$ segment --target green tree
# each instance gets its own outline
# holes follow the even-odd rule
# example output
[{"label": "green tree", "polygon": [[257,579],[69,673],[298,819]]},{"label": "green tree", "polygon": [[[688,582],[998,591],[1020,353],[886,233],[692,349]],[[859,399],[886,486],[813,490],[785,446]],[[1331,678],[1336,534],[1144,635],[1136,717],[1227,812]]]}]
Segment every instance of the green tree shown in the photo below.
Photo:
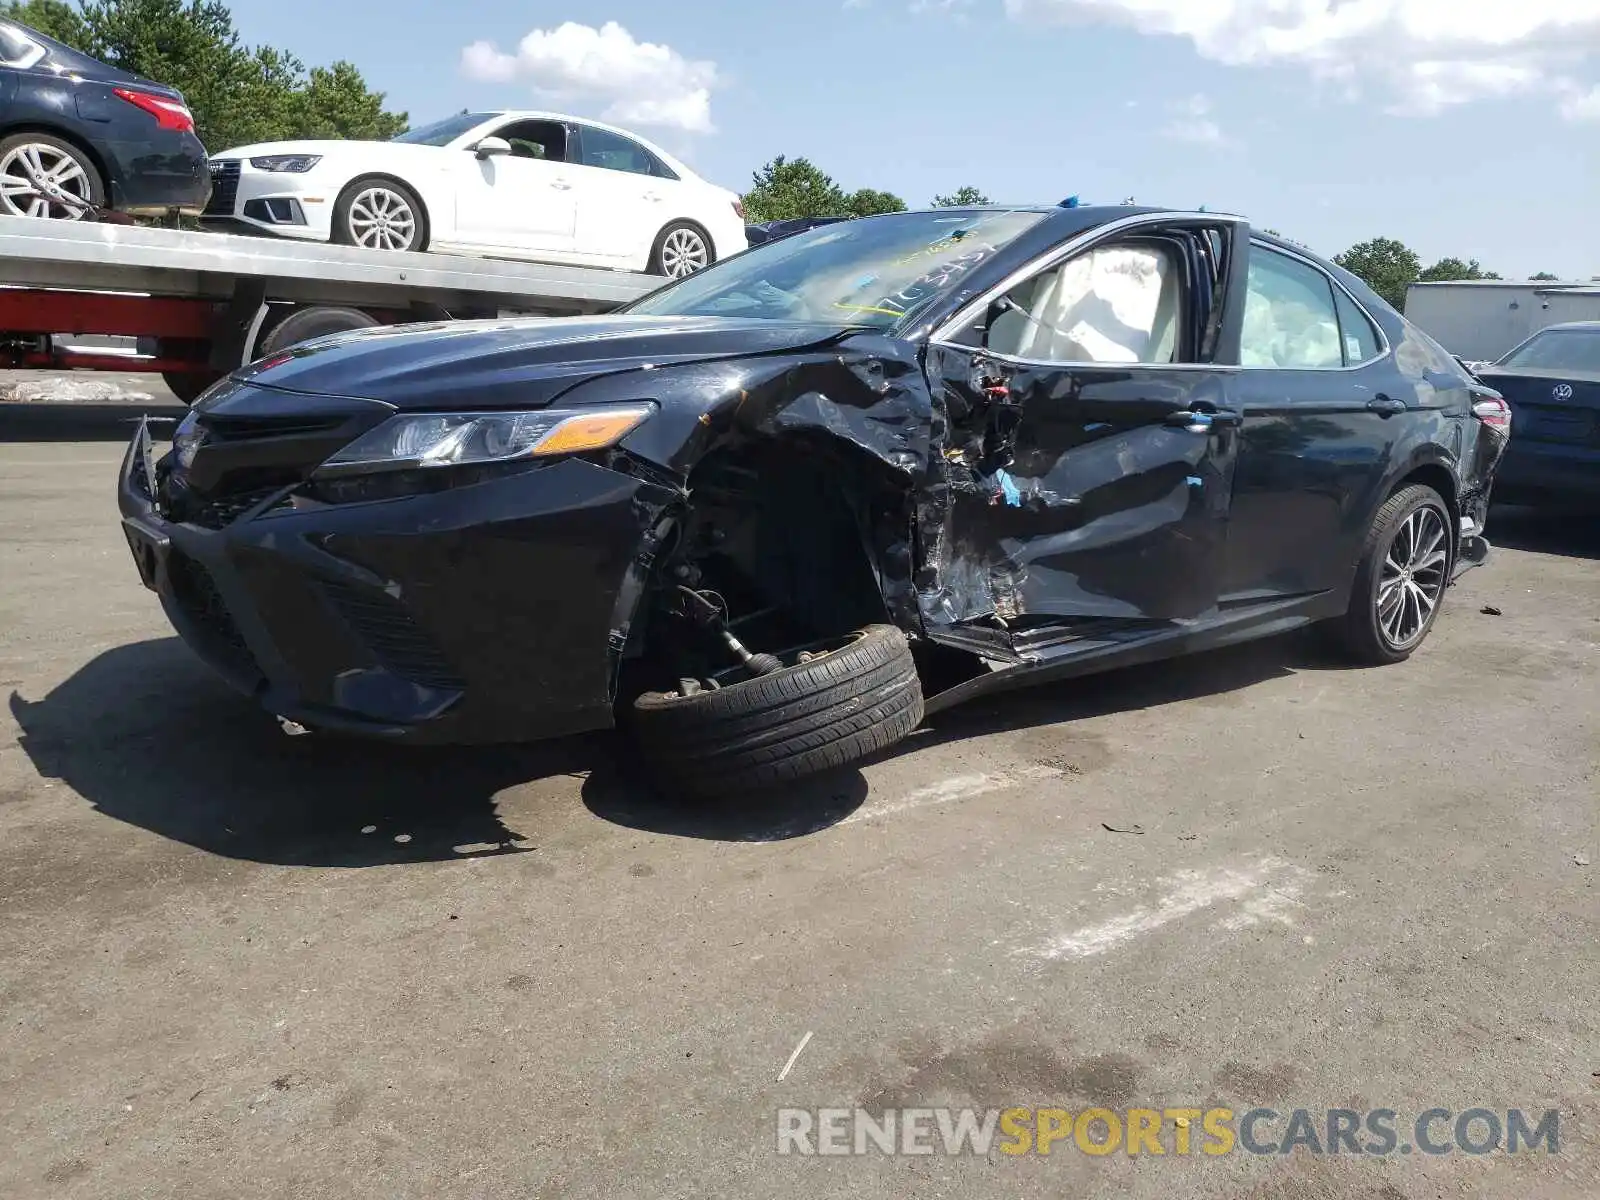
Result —
[{"label": "green tree", "polygon": [[88,42],[88,29],[78,9],[62,0],[11,0],[0,5],[0,14],[75,48],[80,48]]},{"label": "green tree", "polygon": [[907,207],[904,201],[899,197],[887,192],[870,189],[860,189],[846,198],[845,205],[847,211],[854,216],[862,216],[905,211]]},{"label": "green tree", "polygon": [[1425,282],[1439,282],[1496,279],[1501,278],[1498,274],[1484,271],[1476,258],[1465,263],[1458,258],[1447,257],[1420,271],[1419,280]]},{"label": "green tree", "polygon": [[81,0],[77,8],[60,0],[0,0],[0,12],[112,65],[179,88],[194,114],[200,138],[212,151],[256,142],[313,136],[385,139],[406,128],[406,116],[384,111],[382,94],[370,91],[356,69],[348,62],[308,71],[297,57],[279,48],[245,46],[235,28],[230,10],[222,0]]},{"label": "green tree", "polygon": [[1403,310],[1407,287],[1418,280],[1421,272],[1421,261],[1414,251],[1395,239],[1379,237],[1356,245],[1334,257],[1334,262],[1360,278],[1397,310]]},{"label": "green tree", "polygon": [[1539,272],[1528,277],[1532,281],[1555,281],[1560,278],[1555,274],[1547,272]]},{"label": "green tree", "polygon": [[369,90],[357,67],[346,61],[337,61],[330,67],[312,67],[303,89],[298,92],[300,137],[387,140],[405,131],[409,124],[406,115],[387,112],[383,107],[384,95]]},{"label": "green tree", "polygon": [[848,198],[835,181],[804,157],[791,160],[780,155],[753,174],[752,188],[743,198],[748,221],[763,222],[811,217],[848,215]]},{"label": "green tree", "polygon": [[968,185],[960,188],[953,194],[946,196],[936,196],[933,201],[933,207],[959,207],[991,204],[991,200],[976,187]]}]

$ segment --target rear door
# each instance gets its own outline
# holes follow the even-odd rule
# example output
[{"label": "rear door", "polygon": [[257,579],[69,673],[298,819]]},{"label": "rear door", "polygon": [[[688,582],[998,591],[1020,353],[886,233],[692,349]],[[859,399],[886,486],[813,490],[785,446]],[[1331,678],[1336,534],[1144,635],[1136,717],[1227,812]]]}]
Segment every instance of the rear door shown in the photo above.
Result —
[{"label": "rear door", "polygon": [[1349,573],[1351,537],[1364,536],[1375,489],[1381,487],[1394,447],[1405,440],[1409,426],[1437,394],[1423,395],[1395,366],[1380,328],[1339,284],[1311,260],[1257,240],[1251,244],[1240,346],[1239,400],[1245,417],[1234,495],[1223,598],[1239,602],[1308,595],[1340,587]]},{"label": "rear door", "polygon": [[675,196],[682,186],[657,158],[635,140],[592,126],[576,125],[577,147],[572,171],[577,192],[577,223],[576,242],[579,252],[609,258],[637,260],[641,265],[659,231],[675,213]]},{"label": "rear door", "polygon": [[1123,223],[1115,233],[1060,260],[1045,259],[1029,274],[979,302],[979,317],[960,316],[929,345],[930,382],[948,414],[944,486],[932,490],[942,509],[935,529],[924,514],[924,578],[940,586],[923,597],[925,618],[934,625],[997,616],[1009,626],[1084,617],[1137,621],[1194,619],[1217,607],[1240,419],[1234,392],[1236,370],[1211,365],[1223,323],[1230,276],[1247,231],[1241,223],[1208,218]]}]

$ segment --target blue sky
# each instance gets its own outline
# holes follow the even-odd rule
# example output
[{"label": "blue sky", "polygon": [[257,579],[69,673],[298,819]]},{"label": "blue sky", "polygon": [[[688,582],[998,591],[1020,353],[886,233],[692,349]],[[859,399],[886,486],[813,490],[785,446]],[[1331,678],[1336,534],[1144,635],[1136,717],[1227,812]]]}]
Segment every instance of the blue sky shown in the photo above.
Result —
[{"label": "blue sky", "polygon": [[313,65],[346,57],[418,123],[468,107],[545,107],[615,119],[668,147],[713,181],[742,191],[752,171],[774,155],[808,156],[847,188],[882,187],[916,205],[970,182],[1000,201],[1054,201],[1068,195],[1239,212],[1329,254],[1372,235],[1398,236],[1429,260],[1451,253],[1514,277],[1545,269],[1573,278],[1600,274],[1600,3],[1595,0],[823,0],[778,5],[760,0],[606,0],[601,6],[549,0],[483,0],[459,6],[419,0],[233,0],[243,36],[288,48]]}]

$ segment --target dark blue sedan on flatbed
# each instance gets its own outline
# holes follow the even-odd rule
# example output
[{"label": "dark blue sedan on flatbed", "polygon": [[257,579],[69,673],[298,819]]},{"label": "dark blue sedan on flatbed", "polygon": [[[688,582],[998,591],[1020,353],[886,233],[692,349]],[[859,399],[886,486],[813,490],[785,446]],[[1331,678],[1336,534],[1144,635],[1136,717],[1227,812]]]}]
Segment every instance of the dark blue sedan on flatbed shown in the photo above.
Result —
[{"label": "dark blue sedan on flatbed", "polygon": [[196,133],[194,118],[179,91],[105,64],[12,20],[0,20],[0,215],[78,220],[102,208],[139,215],[199,214],[211,190],[206,153]]}]

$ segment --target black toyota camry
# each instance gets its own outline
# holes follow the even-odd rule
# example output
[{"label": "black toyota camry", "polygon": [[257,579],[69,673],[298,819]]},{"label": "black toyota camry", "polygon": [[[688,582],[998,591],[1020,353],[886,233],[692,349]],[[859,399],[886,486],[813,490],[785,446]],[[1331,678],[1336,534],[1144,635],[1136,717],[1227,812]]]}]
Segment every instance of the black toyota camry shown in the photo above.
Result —
[{"label": "black toyota camry", "polygon": [[1360,662],[1398,663],[1424,642],[1454,574],[1486,557],[1482,520],[1509,423],[1505,403],[1350,274],[1232,216],[1121,207],[959,209],[888,215],[825,226],[748,251],[605,317],[410,326],[335,335],[261,361],[211,389],[158,458],[143,428],[125,459],[119,500],[133,557],[184,639],[224,676],[295,727],[429,741],[519,741],[625,724],[662,777],[686,793],[736,793],[853,761],[893,744],[934,710],[990,691],[1223,645],[1321,621]]}]

